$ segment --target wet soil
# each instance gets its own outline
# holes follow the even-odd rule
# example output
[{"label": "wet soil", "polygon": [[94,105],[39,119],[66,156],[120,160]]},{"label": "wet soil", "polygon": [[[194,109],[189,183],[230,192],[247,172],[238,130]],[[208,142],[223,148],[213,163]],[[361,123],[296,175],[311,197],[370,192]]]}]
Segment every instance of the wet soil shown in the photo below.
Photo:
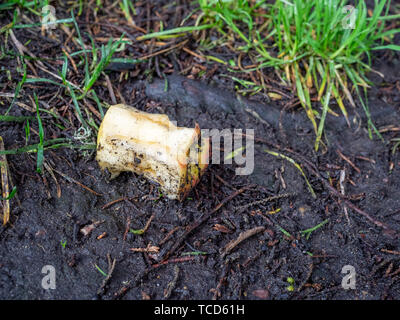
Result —
[{"label": "wet soil", "polygon": [[[0,229],[0,299],[204,299],[400,299],[400,239],[400,152],[392,152],[394,144],[391,139],[399,137],[400,113],[400,58],[398,54],[389,59],[384,55],[375,59],[374,68],[385,74],[385,80],[372,76],[375,86],[369,90],[369,103],[374,122],[381,130],[385,141],[369,138],[362,109],[349,109],[350,128],[344,119],[328,114],[325,137],[326,149],[318,153],[313,152],[314,132],[302,109],[283,109],[283,101],[271,101],[260,95],[247,99],[233,93],[233,84],[216,75],[207,79],[192,80],[175,73],[165,79],[123,81],[120,90],[127,103],[147,112],[164,113],[182,126],[223,129],[255,129],[255,171],[247,176],[235,175],[236,165],[212,164],[189,197],[183,202],[169,200],[161,195],[157,187],[138,175],[125,173],[110,182],[102,175],[92,153],[66,149],[46,151],[46,158],[54,169],[64,174],[55,173],[61,192],[57,192],[57,185],[47,172],[43,177],[35,172],[35,154],[7,155],[12,177],[18,189],[18,199],[12,199],[12,224]],[[1,122],[0,129],[7,149],[23,145],[25,140],[23,124]],[[54,266],[56,273],[56,290],[42,289],[42,268],[47,265]],[[353,266],[356,273],[356,288],[348,290],[342,288],[343,266]],[[312,196],[299,170],[290,161],[265,153],[266,148],[285,155],[301,165],[317,197]],[[223,250],[233,240],[249,230],[263,226],[263,230],[244,240],[227,253]],[[145,248],[150,245],[159,247],[159,253],[132,252],[131,248]],[[104,287],[105,277],[97,268],[107,273],[109,269],[108,255],[116,266]],[[137,235],[126,231],[144,228],[150,216],[154,216],[145,234]],[[327,220],[325,224],[306,237],[302,232]],[[340,172],[345,174],[343,181],[344,195],[340,195]],[[288,276],[294,279],[294,291],[288,290]],[[110,78],[117,79],[119,75],[110,72]],[[92,229],[87,236],[81,231]]]}]

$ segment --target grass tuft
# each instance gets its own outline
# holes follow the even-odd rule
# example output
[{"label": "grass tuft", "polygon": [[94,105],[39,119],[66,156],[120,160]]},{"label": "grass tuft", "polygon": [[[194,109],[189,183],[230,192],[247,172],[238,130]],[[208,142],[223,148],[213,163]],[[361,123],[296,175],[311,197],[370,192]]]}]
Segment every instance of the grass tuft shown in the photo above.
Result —
[{"label": "grass tuft", "polygon": [[[278,0],[271,4],[266,1],[226,0],[198,0],[199,13],[194,26],[184,26],[142,36],[139,40],[203,30],[208,30],[208,36],[201,35],[199,50],[209,50],[219,45],[224,44],[233,49],[237,56],[247,53],[256,66],[242,72],[262,71],[269,66],[276,69],[283,82],[294,89],[314,129],[316,137],[314,148],[318,151],[322,139],[327,113],[337,114],[330,109],[334,99],[349,124],[345,101],[355,108],[353,94],[357,97],[368,119],[368,128],[371,139],[374,134],[381,136],[373,123],[366,98],[366,90],[370,85],[367,74],[371,69],[372,52],[376,50],[400,50],[400,46],[390,43],[392,38],[400,29],[387,29],[387,21],[400,18],[400,15],[389,15],[390,0],[375,0],[373,10],[368,10],[365,1],[357,0],[352,8],[348,0]],[[214,38],[217,31],[217,40],[204,40]],[[254,90],[260,90],[260,86],[254,86]]]}]

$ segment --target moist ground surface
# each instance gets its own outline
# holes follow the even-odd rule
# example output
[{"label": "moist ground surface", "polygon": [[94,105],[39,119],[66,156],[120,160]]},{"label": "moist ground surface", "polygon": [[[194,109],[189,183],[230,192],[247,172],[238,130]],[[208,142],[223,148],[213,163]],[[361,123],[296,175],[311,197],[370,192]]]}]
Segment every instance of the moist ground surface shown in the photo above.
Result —
[{"label": "moist ground surface", "polygon": [[[373,67],[385,75],[385,79],[371,75],[375,85],[369,90],[369,104],[375,125],[381,130],[384,140],[369,138],[362,108],[349,109],[350,127],[344,119],[328,114],[325,135],[326,148],[317,154],[313,150],[315,135],[307,118],[300,108],[283,108],[286,102],[268,100],[261,95],[246,99],[235,95],[232,84],[216,72],[212,77],[193,80],[176,72],[164,79],[156,76],[151,81],[132,78],[119,83],[118,87],[127,104],[148,112],[164,113],[181,126],[193,127],[197,122],[203,129],[253,129],[256,138],[254,150],[254,170],[252,174],[241,176],[235,174],[236,164],[212,164],[186,200],[180,203],[163,197],[158,188],[140,176],[128,172],[109,182],[100,171],[92,153],[68,149],[47,150],[45,155],[57,181],[47,171],[43,176],[35,173],[36,163],[35,153],[7,156],[20,203],[14,198],[11,202],[11,224],[0,228],[0,299],[165,299],[261,299],[400,299],[400,239],[400,152],[393,152],[394,143],[390,140],[399,137],[400,115],[400,55],[388,53],[376,56]],[[0,131],[7,149],[25,145],[24,124],[0,122]],[[56,290],[42,289],[42,267],[52,265],[56,272]],[[343,266],[353,266],[356,273],[356,289],[343,290]],[[272,150],[291,158],[302,167],[316,195],[312,196],[300,171],[290,161],[270,155],[266,150]],[[263,231],[245,239],[225,255],[224,249],[231,241],[257,227],[265,227]],[[224,204],[188,236],[184,232],[222,203]],[[97,268],[108,274],[109,264],[107,256],[116,263],[106,287],[101,288],[105,277]],[[145,248],[150,245],[159,247],[159,253],[132,252],[131,248]],[[38,86],[24,91],[27,96],[34,91],[45,97],[46,87]],[[143,235],[125,231],[142,229],[153,215],[152,221]],[[109,75],[114,84],[118,82],[119,73],[110,70]],[[301,232],[326,221],[323,225],[308,235]],[[294,291],[288,290],[287,277],[294,278]],[[16,107],[12,114],[19,115],[28,113]],[[4,103],[1,107],[2,113],[10,104]],[[10,59],[9,66],[18,64]],[[47,136],[58,133],[46,131]],[[25,34],[16,32],[20,39]],[[342,185],[345,195],[340,196]],[[91,230],[87,236],[82,231]],[[280,196],[269,201],[264,199]]]}]

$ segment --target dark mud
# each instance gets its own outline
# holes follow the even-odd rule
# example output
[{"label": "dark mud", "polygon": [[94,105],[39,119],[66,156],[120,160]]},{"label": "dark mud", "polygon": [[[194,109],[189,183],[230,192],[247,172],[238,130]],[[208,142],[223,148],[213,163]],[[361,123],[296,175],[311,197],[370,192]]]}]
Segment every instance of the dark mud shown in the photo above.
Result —
[{"label": "dark mud", "polygon": [[[249,176],[236,176],[234,165],[212,165],[196,188],[183,203],[166,199],[160,195],[157,187],[138,176],[125,173],[110,183],[102,176],[92,154],[84,157],[75,151],[61,150],[48,152],[47,157],[54,168],[95,191],[97,195],[58,175],[57,179],[61,187],[61,198],[57,197],[57,186],[48,174],[44,180],[34,172],[35,156],[25,155],[9,156],[11,171],[17,186],[21,207],[13,199],[12,226],[0,228],[0,299],[140,299],[144,297],[163,299],[169,284],[178,272],[176,284],[170,294],[170,299],[259,299],[261,289],[265,299],[400,299],[399,256],[388,251],[399,251],[400,244],[397,235],[400,228],[400,158],[398,152],[393,155],[390,140],[397,132],[384,132],[385,142],[368,139],[365,117],[351,110],[351,129],[344,121],[328,115],[326,137],[329,149],[323,154],[314,154],[312,147],[315,136],[303,112],[297,110],[283,111],[278,103],[238,98],[228,90],[214,83],[206,84],[173,75],[166,80],[156,80],[149,84],[142,82],[126,84],[123,93],[128,103],[146,111],[166,113],[180,125],[193,126],[197,121],[201,128],[254,129],[256,137],[297,152],[316,165],[323,178],[338,190],[340,171],[345,170],[345,195],[358,195],[352,203],[396,232],[389,233],[349,207],[347,220],[342,200],[330,193],[320,179],[305,169],[306,174],[317,195],[316,200],[312,197],[299,171],[287,161],[271,156],[264,151],[272,146],[256,142],[254,172]],[[371,90],[369,101],[376,126],[382,128],[400,124],[399,94],[388,97],[375,88]],[[247,190],[232,199],[189,235],[164,265],[156,267],[180,238],[187,227],[199,220],[235,191],[247,186]],[[1,132],[8,148],[23,142],[23,125],[9,125],[1,123]],[[229,255],[222,256],[222,249],[241,232],[263,225],[267,230],[241,242]],[[53,265],[56,271],[56,290],[44,290],[41,285],[44,265]],[[344,290],[341,285],[344,276],[341,272],[345,265],[354,266],[356,273],[356,290]],[[99,290],[105,277],[97,270],[96,265],[107,273],[108,267],[107,254],[117,263],[105,290]],[[238,210],[240,206],[275,195],[291,194],[284,198]],[[149,244],[161,247],[158,254],[133,253],[130,248],[145,248]],[[142,229],[152,214],[154,218],[144,235],[126,233],[127,225],[132,229]],[[299,232],[317,225],[327,219],[328,223],[312,233],[308,239]],[[183,252],[207,252],[199,256],[185,256],[189,261],[176,260]],[[80,230],[93,223],[98,223],[89,235],[83,235]],[[294,291],[288,291],[287,277],[295,279]],[[399,81],[399,71],[392,70],[390,81]],[[337,150],[350,159],[358,171],[338,155]],[[294,238],[285,237],[280,228],[290,233]],[[175,229],[173,235],[166,241],[167,233]],[[267,213],[280,208],[279,213]],[[105,232],[105,238],[96,239]]]},{"label": "dark mud", "polygon": [[[261,299],[400,299],[400,187],[400,151],[393,153],[393,138],[399,138],[400,114],[400,54],[385,52],[374,57],[374,69],[386,75],[384,80],[373,73],[369,75],[375,84],[369,91],[369,104],[375,125],[380,129],[385,140],[369,139],[365,116],[361,107],[349,108],[350,128],[343,118],[328,114],[324,139],[326,146],[318,154],[313,151],[315,134],[301,107],[287,108],[287,99],[272,101],[261,95],[248,99],[234,95],[234,84],[220,74],[227,71],[206,64],[207,73],[213,70],[211,79],[193,80],[176,75],[180,70],[187,69],[196,61],[185,53],[176,51],[170,55],[157,56],[153,62],[129,67],[133,75],[120,83],[120,73],[110,71],[109,76],[128,104],[149,112],[166,114],[179,125],[214,129],[255,129],[255,171],[249,176],[235,175],[236,165],[211,165],[200,182],[184,202],[172,201],[161,196],[158,187],[137,175],[125,173],[110,182],[101,174],[92,152],[63,149],[45,151],[46,160],[56,171],[57,184],[47,170],[42,176],[36,173],[36,154],[7,155],[11,175],[18,189],[18,198],[11,201],[11,224],[0,228],[0,299]],[[140,27],[154,29],[150,15],[159,10],[163,18],[178,26],[182,18],[193,10],[184,0],[179,10],[163,6],[167,1],[145,1],[138,8],[137,22]],[[60,45],[70,37],[58,30],[58,41],[41,37],[39,31],[15,30],[16,37],[39,57],[61,56]],[[24,123],[0,122],[0,133],[8,150],[25,145]],[[30,106],[34,91],[46,101],[61,95],[59,87],[24,85],[21,101]],[[176,59],[181,67],[174,67],[175,74],[149,83],[143,80],[146,68],[155,68],[153,64],[173,65]],[[103,24],[98,36],[119,38],[122,26],[133,39],[140,35],[110,14],[100,10],[97,15],[109,15],[121,25]],[[289,162],[266,153],[266,148],[294,159],[302,167],[316,194],[313,198],[300,172]],[[356,273],[356,289],[347,291],[342,288],[342,267],[352,265]],[[52,265],[56,273],[56,290],[42,289],[42,267]],[[242,233],[261,226],[266,230],[246,239],[224,256],[224,248]],[[64,132],[47,125],[45,137],[73,137],[73,124]],[[135,41],[126,51],[136,56],[149,54],[149,48]],[[94,16],[89,10],[78,22],[83,34],[95,25],[89,23]],[[18,75],[16,57],[0,61],[0,67]],[[0,71],[1,93],[14,92],[6,72]],[[132,252],[130,248],[145,248],[149,245],[160,247],[158,254]],[[61,1],[56,11],[59,18],[70,18],[69,10]],[[107,90],[100,85],[96,89],[101,100],[111,102]],[[327,223],[306,237],[300,232],[313,227],[328,219]],[[104,287],[105,275],[109,269],[109,256],[116,266]],[[153,214],[153,219],[143,236],[126,231],[143,229]],[[21,108],[13,107],[12,115],[32,115]],[[346,174],[342,182],[346,196],[339,196],[341,171]],[[68,104],[62,96],[54,106],[59,110]],[[2,26],[11,23],[12,12],[2,17]],[[0,114],[4,113],[11,101],[0,101]],[[288,291],[287,277],[294,278],[294,291]],[[222,47],[217,53],[229,58],[233,54]],[[56,74],[61,65],[45,64]],[[69,79],[79,84],[82,80],[77,73]],[[112,65],[108,69],[117,71],[128,66]],[[280,199],[249,204],[279,195]],[[183,255],[194,252],[207,253],[199,256]],[[86,236],[81,230],[89,230],[92,224],[94,229]],[[51,117],[43,114],[43,119],[50,123]],[[209,216],[222,202],[223,206]],[[194,231],[184,237],[190,227]],[[282,230],[293,235],[288,238]],[[196,229],[196,222],[204,220]]]}]

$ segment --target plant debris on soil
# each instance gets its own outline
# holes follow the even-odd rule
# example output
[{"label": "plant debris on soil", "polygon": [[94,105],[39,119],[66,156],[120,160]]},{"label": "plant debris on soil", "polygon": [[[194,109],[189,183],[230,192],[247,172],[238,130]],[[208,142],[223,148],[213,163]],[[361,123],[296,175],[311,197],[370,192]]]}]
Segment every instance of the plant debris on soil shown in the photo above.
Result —
[{"label": "plant debris on soil", "polygon": [[[371,119],[383,139],[368,134],[368,117],[355,99],[356,107],[348,106],[347,118],[339,116],[340,108],[332,102],[333,113],[326,113],[323,143],[317,153],[314,148],[315,130],[292,87],[283,85],[273,68],[261,68],[265,89],[246,97],[236,91],[238,74],[229,69],[229,65],[199,56],[192,35],[143,40],[137,38],[154,31],[179,27],[195,8],[190,1],[134,1],[134,11],[111,1],[78,1],[72,6],[62,1],[52,1],[59,24],[53,29],[43,29],[35,9],[12,6],[0,9],[0,133],[5,147],[0,152],[2,199],[0,235],[0,299],[170,299],[177,300],[212,299],[400,299],[400,53],[390,50],[374,51],[370,78],[373,84],[368,90]],[[146,112],[165,114],[179,126],[207,129],[241,129],[246,140],[246,129],[254,129],[254,171],[249,175],[236,175],[236,164],[212,164],[185,201],[168,200],[157,185],[136,174],[124,173],[112,180],[101,172],[95,158],[97,130],[108,107],[119,102]],[[44,266],[54,266],[57,289],[43,289]],[[356,289],[345,290],[342,285],[346,266],[354,266]],[[227,62],[235,57],[227,46],[214,46],[212,55]],[[251,80],[260,70],[240,75]],[[393,15],[400,12],[398,4],[392,0]],[[392,27],[399,27],[399,21],[394,19]],[[392,42],[400,44],[398,33]],[[243,55],[243,64],[252,62]]]}]

